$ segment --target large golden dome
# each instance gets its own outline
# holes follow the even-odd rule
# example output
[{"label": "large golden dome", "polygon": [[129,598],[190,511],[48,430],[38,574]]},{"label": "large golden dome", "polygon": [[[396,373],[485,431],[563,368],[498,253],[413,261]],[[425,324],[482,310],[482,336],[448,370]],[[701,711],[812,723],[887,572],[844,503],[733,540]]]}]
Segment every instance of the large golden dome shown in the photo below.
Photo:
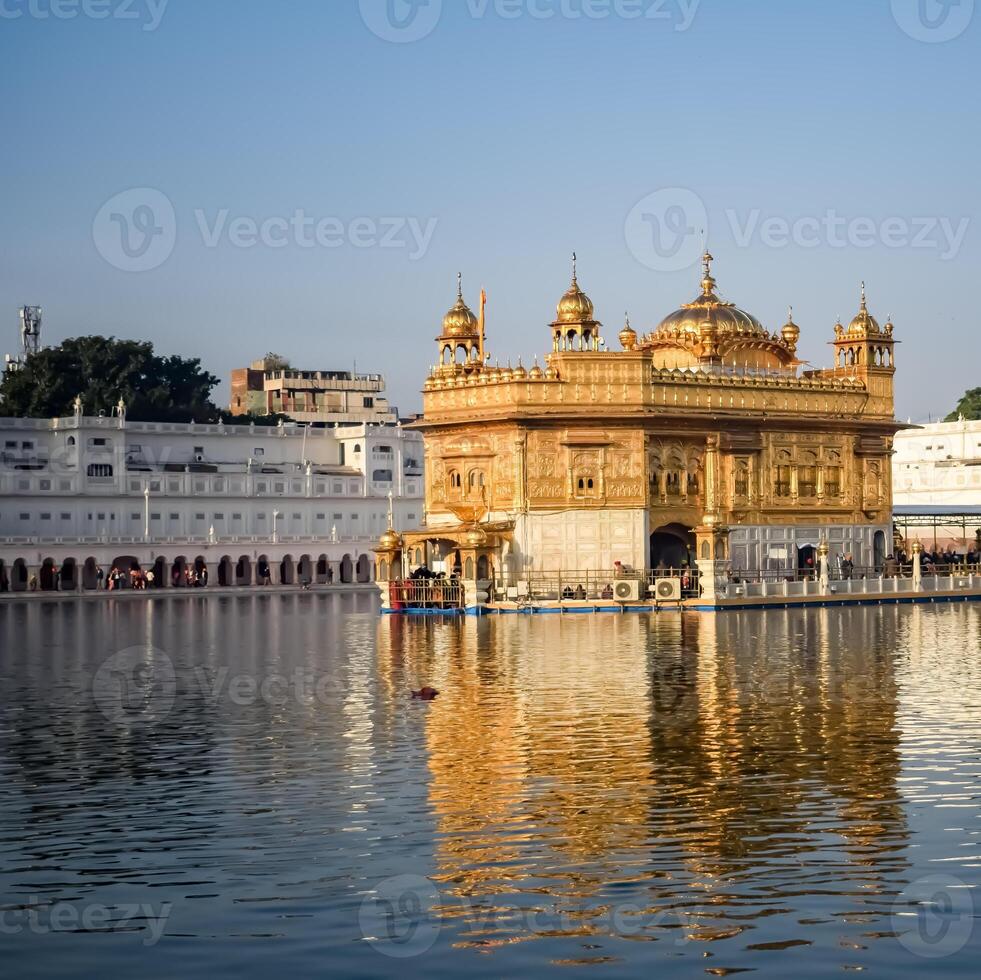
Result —
[{"label": "large golden dome", "polygon": [[475,338],[479,336],[479,324],[477,318],[464,301],[462,290],[462,274],[458,278],[458,295],[456,303],[443,319],[442,336],[446,338],[462,337]]},{"label": "large golden dome", "polygon": [[719,339],[732,335],[750,338],[769,339],[769,333],[755,317],[732,304],[721,301],[715,292],[716,282],[711,274],[712,257],[707,251],[703,258],[704,269],[701,295],[664,319],[654,331],[654,335],[669,335],[688,334],[697,339],[703,329],[703,324],[711,323]]},{"label": "large golden dome", "polygon": [[573,255],[573,276],[571,286],[560,300],[557,309],[556,325],[563,324],[578,324],[595,322],[595,313],[593,304],[589,297],[582,291],[577,280],[576,259]]}]

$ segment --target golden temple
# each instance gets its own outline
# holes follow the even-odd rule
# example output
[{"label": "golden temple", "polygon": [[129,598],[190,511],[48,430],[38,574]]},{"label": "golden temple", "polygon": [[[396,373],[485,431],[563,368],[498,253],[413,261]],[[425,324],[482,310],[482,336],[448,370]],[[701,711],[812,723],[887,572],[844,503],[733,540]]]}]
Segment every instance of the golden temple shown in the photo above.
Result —
[{"label": "golden temple", "polygon": [[464,301],[462,285],[437,337],[438,361],[425,381],[420,429],[425,438],[426,512],[423,527],[388,532],[377,549],[381,582],[436,563],[468,580],[514,582],[537,572],[605,571],[692,567],[712,573],[721,562],[729,571],[803,568],[825,541],[833,553],[851,554],[857,567],[882,564],[892,539],[890,456],[898,424],[894,418],[894,329],[891,321],[881,327],[869,311],[863,283],[860,310],[847,328],[839,322],[833,330],[834,368],[811,370],[797,357],[801,330],[791,316],[779,332],[770,333],[757,318],[719,297],[709,253],[705,253],[700,293],[642,337],[626,322],[618,337],[620,350],[609,350],[592,302],[580,286],[574,257],[572,283],[559,302],[544,366],[495,368],[487,352],[483,293],[478,316]]}]

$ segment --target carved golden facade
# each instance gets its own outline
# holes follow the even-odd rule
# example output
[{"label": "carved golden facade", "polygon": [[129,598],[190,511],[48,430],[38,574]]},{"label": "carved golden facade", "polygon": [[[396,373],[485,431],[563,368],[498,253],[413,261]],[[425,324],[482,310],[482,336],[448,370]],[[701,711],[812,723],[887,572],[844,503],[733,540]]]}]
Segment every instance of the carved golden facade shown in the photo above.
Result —
[{"label": "carved golden facade", "polygon": [[863,286],[860,311],[847,330],[839,324],[835,332],[835,368],[809,371],[796,355],[801,331],[792,316],[778,333],[769,333],[757,318],[718,298],[710,254],[706,253],[700,294],[642,337],[628,323],[619,335],[622,351],[605,350],[598,319],[576,276],[558,306],[544,367],[493,368],[485,351],[484,320],[468,310],[461,289],[438,338],[440,357],[424,386],[423,430],[426,447],[426,522],[424,528],[404,529],[408,564],[430,560],[434,544],[443,557],[464,545],[464,535],[479,524],[488,538],[471,556],[515,578],[528,570],[604,569],[618,562],[639,569],[683,561],[733,559],[737,567],[791,567],[824,537],[869,566],[884,557],[891,526],[891,452],[897,426],[893,409],[894,343],[892,323],[881,329],[869,312]]}]

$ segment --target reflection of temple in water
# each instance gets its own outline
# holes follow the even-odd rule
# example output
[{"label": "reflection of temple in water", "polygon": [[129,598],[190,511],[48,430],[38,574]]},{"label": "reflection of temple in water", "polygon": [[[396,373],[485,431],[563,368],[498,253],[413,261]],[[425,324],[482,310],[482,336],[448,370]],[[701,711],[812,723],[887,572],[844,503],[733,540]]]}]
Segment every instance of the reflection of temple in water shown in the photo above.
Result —
[{"label": "reflection of temple in water", "polygon": [[505,617],[437,624],[390,618],[378,630],[382,673],[394,664],[411,683],[431,682],[443,692],[426,716],[430,804],[436,820],[435,875],[456,894],[488,899],[498,893],[520,891],[604,904],[612,901],[611,884],[633,888],[631,900],[663,906],[685,891],[703,894],[745,892],[750,904],[778,902],[781,881],[795,893],[833,881],[844,895],[875,894],[903,867],[907,831],[897,785],[900,767],[893,660],[897,610],[859,609],[829,612],[796,611],[722,616]]}]

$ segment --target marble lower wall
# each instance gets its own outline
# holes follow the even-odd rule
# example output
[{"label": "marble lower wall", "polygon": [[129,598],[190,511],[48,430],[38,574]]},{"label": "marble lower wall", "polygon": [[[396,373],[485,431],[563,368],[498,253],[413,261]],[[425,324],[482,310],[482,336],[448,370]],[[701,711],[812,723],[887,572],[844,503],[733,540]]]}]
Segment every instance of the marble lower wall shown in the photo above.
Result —
[{"label": "marble lower wall", "polygon": [[522,571],[612,571],[617,560],[627,567],[644,570],[648,563],[649,541],[648,516],[645,510],[608,509],[604,510],[577,510],[551,514],[526,514],[518,516],[515,530],[512,572],[517,579]]},{"label": "marble lower wall", "polygon": [[838,554],[851,554],[857,568],[874,567],[876,563],[876,533],[882,534],[880,559],[893,551],[892,527],[887,525],[802,526],[747,526],[732,528],[730,540],[731,557],[734,570],[797,569],[799,550],[808,546],[817,548],[823,539],[828,541],[832,562]]}]

